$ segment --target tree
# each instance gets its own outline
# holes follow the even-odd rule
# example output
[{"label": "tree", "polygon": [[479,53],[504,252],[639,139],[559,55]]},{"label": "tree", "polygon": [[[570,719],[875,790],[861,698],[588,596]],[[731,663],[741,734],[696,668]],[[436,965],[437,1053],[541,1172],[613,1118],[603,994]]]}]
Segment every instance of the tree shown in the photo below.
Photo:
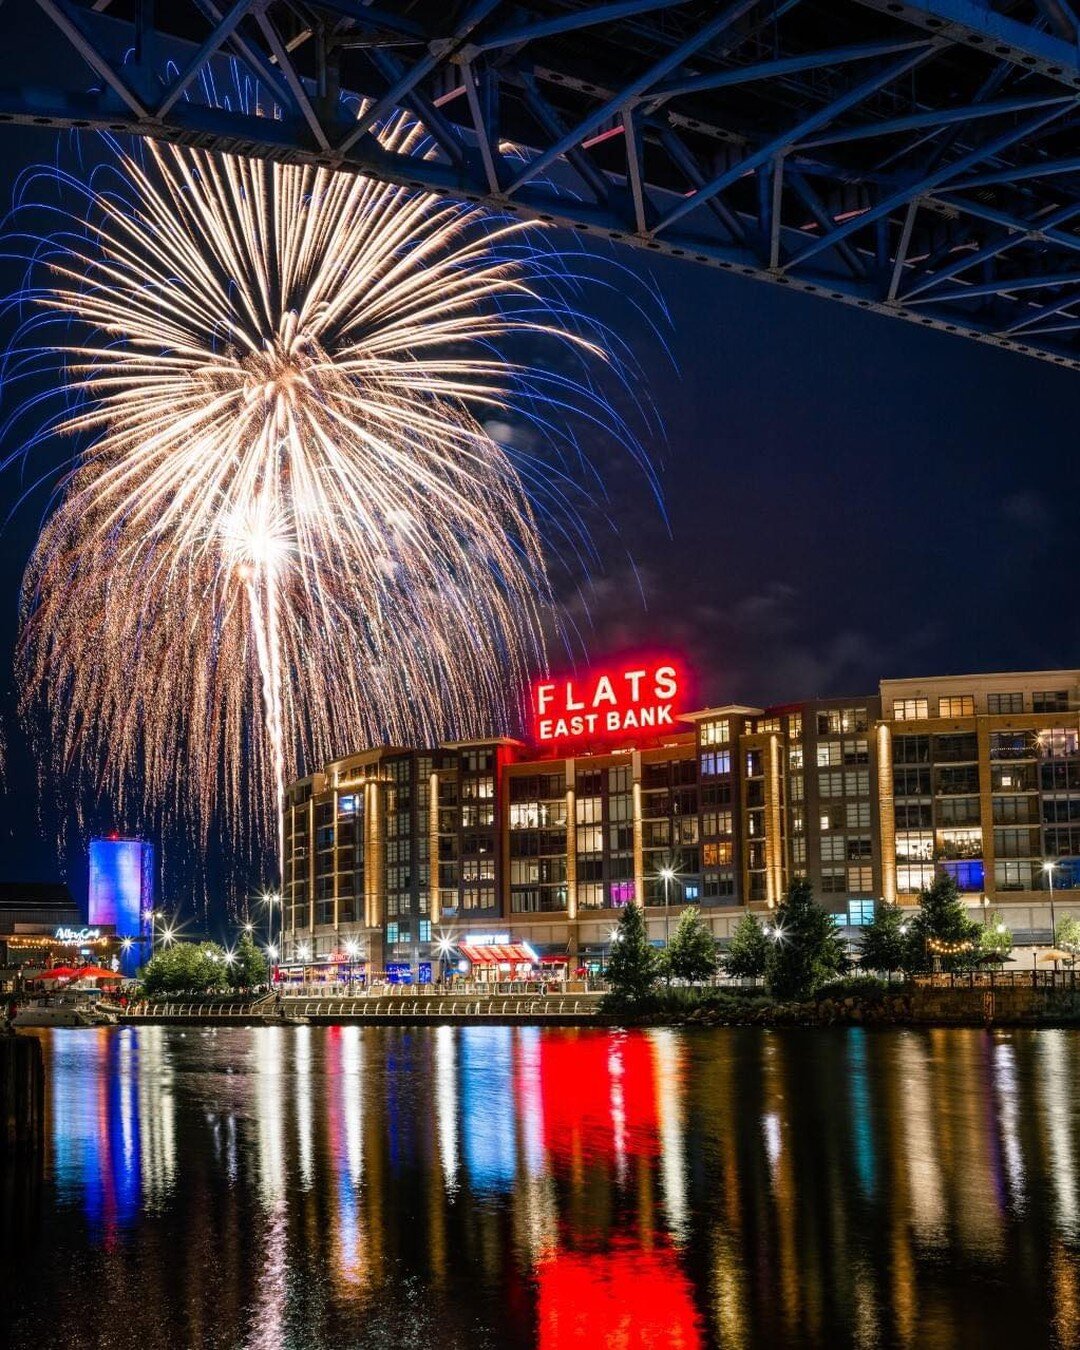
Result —
[{"label": "tree", "polygon": [[984,955],[993,954],[1005,957],[1013,950],[1013,935],[996,912],[988,917],[979,934],[979,954]]},{"label": "tree", "polygon": [[268,976],[267,956],[257,948],[250,935],[244,934],[234,951],[232,961],[228,969],[229,982],[233,988],[244,989],[265,983]]},{"label": "tree", "polygon": [[890,974],[895,970],[906,969],[909,964],[910,947],[908,942],[907,927],[902,912],[897,905],[883,902],[876,907],[872,922],[864,929],[859,942],[862,969],[883,972]]},{"label": "tree", "polygon": [[782,999],[806,999],[822,984],[846,971],[850,964],[832,916],[815,902],[811,884],[804,878],[793,880],[777,910],[766,972],[769,988],[774,997]]},{"label": "tree", "polygon": [[757,979],[762,977],[765,973],[771,945],[758,920],[753,914],[747,913],[738,923],[733,933],[729,947],[723,958],[723,967],[730,977],[743,979]]},{"label": "tree", "polygon": [[1069,952],[1074,957],[1080,953],[1080,921],[1072,914],[1065,914],[1057,923],[1055,934],[1055,942],[1057,947]]},{"label": "tree", "polygon": [[716,974],[717,964],[716,944],[712,934],[702,921],[698,910],[692,906],[684,910],[664,955],[664,967],[669,975],[693,984],[701,983],[712,978]]},{"label": "tree", "polygon": [[962,900],[955,880],[951,874],[942,871],[919,895],[919,912],[910,921],[911,960],[914,968],[929,969],[937,958],[943,970],[951,971],[969,968],[977,956],[979,949],[980,925],[970,918]]},{"label": "tree", "polygon": [[214,942],[195,943],[178,941],[154,954],[142,971],[142,983],[147,994],[188,992],[199,993],[226,988],[228,981],[228,970],[223,949]]},{"label": "tree", "polygon": [[643,909],[632,902],[623,909],[616,932],[613,937],[611,951],[606,968],[606,977],[614,993],[625,1001],[632,1002],[642,999],[652,990],[658,971],[657,955],[648,940]]}]

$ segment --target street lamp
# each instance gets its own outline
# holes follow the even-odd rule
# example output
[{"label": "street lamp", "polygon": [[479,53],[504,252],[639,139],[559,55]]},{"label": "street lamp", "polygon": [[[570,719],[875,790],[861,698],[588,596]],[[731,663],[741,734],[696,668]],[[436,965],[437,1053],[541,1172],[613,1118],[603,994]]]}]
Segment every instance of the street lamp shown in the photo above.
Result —
[{"label": "street lamp", "polygon": [[1053,861],[1043,861],[1042,869],[1048,880],[1051,923],[1051,945],[1056,944],[1056,922],[1054,896],[1054,871],[1058,863]]},{"label": "street lamp", "polygon": [[669,944],[669,886],[675,875],[674,869],[669,866],[660,869],[660,875],[664,883],[664,937],[665,949]]},{"label": "street lamp", "polygon": [[437,951],[440,962],[440,983],[445,984],[446,964],[452,952],[454,944],[451,938],[445,934],[441,934],[437,941]]},{"label": "street lamp", "polygon": [[359,946],[355,940],[349,940],[344,945],[344,950],[348,959],[348,981],[350,992],[353,980],[353,963],[359,952]]},{"label": "street lamp", "polygon": [[263,893],[261,897],[262,902],[267,906],[268,913],[267,920],[267,940],[268,946],[272,944],[274,939],[273,922],[275,905],[281,905],[281,894],[276,891],[268,890]]}]

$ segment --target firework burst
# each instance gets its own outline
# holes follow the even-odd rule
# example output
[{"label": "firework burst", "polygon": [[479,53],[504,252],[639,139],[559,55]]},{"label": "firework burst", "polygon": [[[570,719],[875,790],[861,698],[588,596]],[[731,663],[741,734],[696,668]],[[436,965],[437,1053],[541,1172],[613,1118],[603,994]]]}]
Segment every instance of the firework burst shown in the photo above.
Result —
[{"label": "firework burst", "polygon": [[[87,205],[49,257],[50,283],[30,293],[64,335],[38,351],[61,361],[76,399],[45,431],[76,437],[80,446],[26,572],[19,665],[26,706],[45,701],[56,755],[66,773],[81,772],[123,812],[168,810],[191,822],[199,839],[219,812],[232,831],[268,842],[289,775],[371,740],[407,744],[489,733],[512,724],[516,710],[507,695],[544,656],[540,631],[553,600],[540,522],[573,536],[571,465],[518,459],[484,425],[526,416],[545,437],[574,410],[606,439],[637,447],[589,377],[565,372],[608,360],[611,344],[550,291],[559,267],[519,227],[412,191],[318,168],[246,160],[149,144],[141,159],[116,149],[126,193],[87,189]],[[561,354],[541,369],[505,356],[521,339],[555,344]],[[423,131],[398,118],[383,135],[399,142]]]}]

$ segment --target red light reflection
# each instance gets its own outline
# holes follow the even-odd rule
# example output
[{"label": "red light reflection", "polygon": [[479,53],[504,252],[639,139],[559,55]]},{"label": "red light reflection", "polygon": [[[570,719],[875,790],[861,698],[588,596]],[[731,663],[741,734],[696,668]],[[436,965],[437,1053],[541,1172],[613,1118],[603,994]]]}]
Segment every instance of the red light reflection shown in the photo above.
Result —
[{"label": "red light reflection", "polygon": [[571,1347],[593,1350],[697,1350],[703,1344],[700,1316],[693,1300],[690,1283],[669,1246],[655,1246],[649,1250],[629,1245],[601,1253],[557,1252],[541,1259],[536,1270],[538,1293],[538,1350],[567,1350]]},{"label": "red light reflection", "polygon": [[588,1155],[608,1160],[616,1156],[655,1157],[658,1151],[657,1090],[652,1043],[643,1032],[630,1033],[551,1031],[541,1039],[539,1060],[545,1147],[555,1161]]}]

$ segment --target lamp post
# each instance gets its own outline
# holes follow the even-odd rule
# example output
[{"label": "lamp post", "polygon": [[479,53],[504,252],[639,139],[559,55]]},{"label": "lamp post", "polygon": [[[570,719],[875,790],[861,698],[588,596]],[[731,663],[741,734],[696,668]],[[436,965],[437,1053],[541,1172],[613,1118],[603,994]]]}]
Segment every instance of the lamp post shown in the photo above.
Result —
[{"label": "lamp post", "polygon": [[344,943],[344,950],[348,960],[347,970],[348,972],[348,983],[349,991],[351,994],[353,979],[353,963],[358,953],[358,945],[355,941],[350,939]]},{"label": "lamp post", "polygon": [[1057,863],[1053,861],[1043,861],[1042,869],[1048,880],[1051,926],[1051,945],[1056,944],[1056,923],[1054,893],[1054,873]]},{"label": "lamp post", "polygon": [[669,944],[669,886],[675,875],[674,870],[669,866],[661,868],[660,875],[664,883],[664,942],[666,950]]}]

